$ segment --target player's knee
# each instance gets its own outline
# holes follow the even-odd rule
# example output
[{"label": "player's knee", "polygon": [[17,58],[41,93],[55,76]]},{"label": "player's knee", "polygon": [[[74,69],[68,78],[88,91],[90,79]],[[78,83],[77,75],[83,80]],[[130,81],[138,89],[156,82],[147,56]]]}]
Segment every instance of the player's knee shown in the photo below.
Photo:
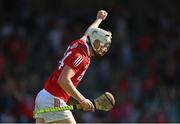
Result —
[{"label": "player's knee", "polygon": [[74,118],[72,117],[73,118],[64,119],[66,120],[61,120],[53,122],[50,123],[61,123],[59,124],[63,123],[62,124],[66,123],[71,124],[76,124],[76,122]]},{"label": "player's knee", "polygon": [[36,123],[45,123],[44,119],[42,118],[37,118],[36,121]]}]

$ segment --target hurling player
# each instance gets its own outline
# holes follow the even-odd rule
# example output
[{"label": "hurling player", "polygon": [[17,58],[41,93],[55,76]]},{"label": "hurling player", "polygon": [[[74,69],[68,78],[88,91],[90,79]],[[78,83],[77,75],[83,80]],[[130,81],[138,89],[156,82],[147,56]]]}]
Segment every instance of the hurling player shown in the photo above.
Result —
[{"label": "hurling player", "polygon": [[[70,43],[67,49],[59,63],[59,65],[49,77],[45,83],[44,88],[37,94],[35,102],[35,111],[37,110],[44,109],[52,107],[58,107],[67,106],[67,102],[70,97],[70,96],[77,100],[81,105],[84,111],[94,111],[94,107],[93,103],[79,92],[76,88],[79,83],[84,75],[89,66],[90,62],[90,57],[95,56],[103,56],[109,49],[111,42],[112,35],[111,32],[106,31],[100,28],[98,28],[101,22],[106,19],[106,18],[108,14],[105,10],[99,10],[96,17],[95,21],[90,25],[85,33],[81,38],[74,41]],[[76,123],[76,122],[70,110],[65,111],[51,112],[39,114],[34,117],[36,119],[36,123],[42,123],[46,122],[57,123]]]}]

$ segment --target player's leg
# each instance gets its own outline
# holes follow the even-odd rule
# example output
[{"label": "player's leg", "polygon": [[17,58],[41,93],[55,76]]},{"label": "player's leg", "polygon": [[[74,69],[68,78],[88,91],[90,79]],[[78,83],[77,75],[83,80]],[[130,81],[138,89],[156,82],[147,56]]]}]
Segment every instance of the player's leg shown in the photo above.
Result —
[{"label": "player's leg", "polygon": [[44,119],[42,118],[36,118],[35,122],[38,123],[45,123]]},{"label": "player's leg", "polygon": [[[43,113],[35,115],[34,118],[37,119],[36,122],[43,123],[43,121],[46,123],[58,122],[65,123],[76,123],[71,111],[69,110],[64,110],[66,111],[61,111],[51,112]],[[56,107],[60,107],[67,106],[67,105],[63,100],[59,98],[54,96],[45,90],[44,89],[38,93],[37,98],[36,96],[35,107],[35,111],[38,110],[49,108]]]},{"label": "player's leg", "polygon": [[55,121],[53,122],[49,122],[52,123],[63,123],[76,124],[76,122],[74,118],[75,117],[72,117],[67,119]]},{"label": "player's leg", "polygon": [[[38,110],[40,105],[44,103],[40,103],[39,105],[39,101],[43,101],[42,99],[40,100],[38,99],[41,98],[43,95],[42,90],[41,90],[36,97],[35,104],[35,110],[33,111],[37,111]],[[35,123],[45,123],[45,121],[42,115],[33,115],[34,120],[35,118]]]}]

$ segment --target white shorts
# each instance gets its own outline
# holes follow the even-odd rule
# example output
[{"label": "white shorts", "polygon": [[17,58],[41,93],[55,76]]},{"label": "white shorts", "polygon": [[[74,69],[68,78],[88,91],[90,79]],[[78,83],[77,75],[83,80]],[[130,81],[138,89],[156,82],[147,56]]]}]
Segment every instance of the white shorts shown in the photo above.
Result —
[{"label": "white shorts", "polygon": [[[48,92],[44,89],[40,91],[36,97],[35,102],[35,111],[37,110],[53,107],[58,107],[67,106],[67,104],[61,99],[55,96],[54,96]],[[67,111],[51,112],[50,112],[39,114],[33,117],[36,119],[37,118],[43,118],[45,122],[51,122],[55,121],[62,120],[66,119],[71,118],[73,117],[72,112],[69,110],[65,110]]]}]

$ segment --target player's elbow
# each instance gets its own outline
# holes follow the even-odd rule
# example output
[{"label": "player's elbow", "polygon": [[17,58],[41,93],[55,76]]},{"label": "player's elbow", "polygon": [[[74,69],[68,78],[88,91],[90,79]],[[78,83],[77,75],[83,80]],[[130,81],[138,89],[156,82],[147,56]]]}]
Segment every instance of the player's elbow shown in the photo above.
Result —
[{"label": "player's elbow", "polygon": [[67,67],[66,65],[59,76],[58,81],[59,86],[63,88],[65,90],[69,89],[66,87],[70,87],[68,86],[72,85],[72,83],[71,79],[75,74],[72,69],[68,66]]},{"label": "player's elbow", "polygon": [[58,78],[58,83],[60,87],[64,89],[68,83],[69,81],[69,79],[67,77],[61,76]]}]

